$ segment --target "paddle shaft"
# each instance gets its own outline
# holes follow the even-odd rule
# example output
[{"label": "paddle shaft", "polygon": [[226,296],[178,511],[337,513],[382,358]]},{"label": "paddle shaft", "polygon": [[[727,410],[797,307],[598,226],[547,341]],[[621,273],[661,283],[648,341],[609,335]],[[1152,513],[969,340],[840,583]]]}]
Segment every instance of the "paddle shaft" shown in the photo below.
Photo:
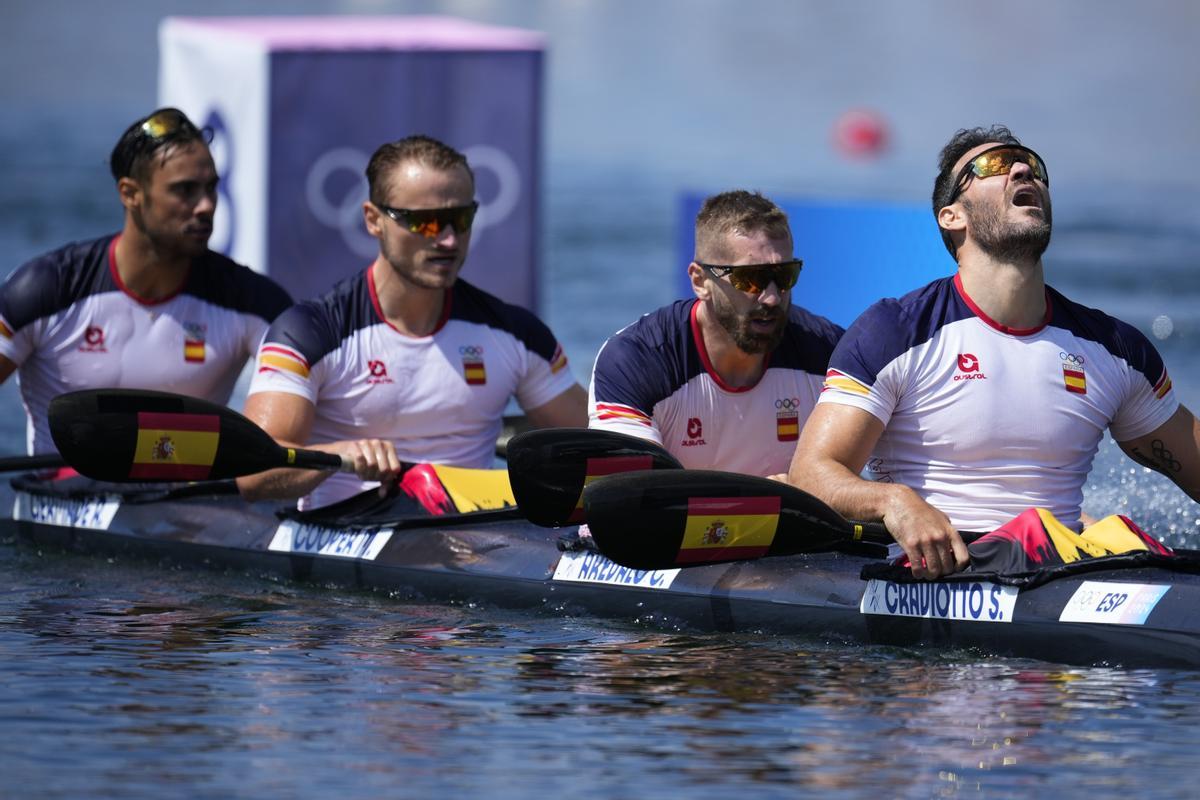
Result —
[{"label": "paddle shaft", "polygon": [[48,453],[30,456],[13,456],[0,458],[0,472],[22,471],[59,468],[66,466],[66,462],[60,455]]}]

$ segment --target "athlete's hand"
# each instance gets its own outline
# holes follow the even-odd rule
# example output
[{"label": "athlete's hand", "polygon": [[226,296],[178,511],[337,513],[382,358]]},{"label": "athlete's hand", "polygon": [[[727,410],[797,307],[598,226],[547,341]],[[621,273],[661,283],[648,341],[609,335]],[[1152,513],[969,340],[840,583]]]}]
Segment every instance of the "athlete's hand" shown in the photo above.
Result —
[{"label": "athlete's hand", "polygon": [[352,463],[357,477],[365,481],[379,481],[386,485],[398,477],[402,469],[402,465],[391,441],[376,439],[361,439],[336,442],[321,448],[336,453]]},{"label": "athlete's hand", "polygon": [[923,500],[907,487],[897,485],[897,490],[882,519],[885,526],[909,558],[914,578],[931,579],[962,570],[969,565],[969,553],[966,546],[946,515]]}]

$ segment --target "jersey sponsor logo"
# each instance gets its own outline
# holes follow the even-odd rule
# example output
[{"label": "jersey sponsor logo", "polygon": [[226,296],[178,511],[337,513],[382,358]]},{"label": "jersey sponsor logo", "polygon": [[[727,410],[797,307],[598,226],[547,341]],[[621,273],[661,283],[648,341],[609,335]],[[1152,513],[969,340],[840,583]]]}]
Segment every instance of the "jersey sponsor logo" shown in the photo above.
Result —
[{"label": "jersey sponsor logo", "polygon": [[688,447],[706,445],[703,435],[703,426],[701,420],[696,417],[690,417],[687,422],[686,431],[687,438],[681,441],[681,446]]},{"label": "jersey sponsor logo", "polygon": [[386,365],[383,360],[372,359],[367,361],[368,375],[366,382],[369,384],[381,384],[394,383],[388,374]]},{"label": "jersey sponsor logo", "polygon": [[486,385],[486,372],[483,357],[483,346],[468,345],[459,347],[459,351],[462,358],[463,373],[467,385]]},{"label": "jersey sponsor logo", "polygon": [[108,529],[120,505],[119,499],[115,496],[107,496],[103,498],[76,499],[55,498],[33,495],[23,492],[16,492],[13,514],[14,520],[66,527],[100,530]]},{"label": "jersey sponsor logo", "polygon": [[954,375],[953,379],[954,381],[986,379],[986,375],[980,371],[980,364],[979,360],[974,354],[966,353],[957,355],[957,368],[959,373]]},{"label": "jersey sponsor logo", "polygon": [[938,619],[1004,623],[1011,622],[1018,592],[1016,587],[999,585],[988,582],[920,583],[898,583],[882,580],[870,580],[860,603],[860,612],[869,615],[899,616]]},{"label": "jersey sponsor logo", "polygon": [[569,552],[563,554],[555,569],[553,580],[560,581],[633,586],[648,589],[668,589],[679,573],[681,569],[657,570],[637,570],[618,565],[599,553],[591,552]]},{"label": "jersey sponsor logo", "polygon": [[107,352],[105,341],[105,334],[103,328],[92,324],[85,329],[83,340],[78,349],[83,352]]},{"label": "jersey sponsor logo", "polygon": [[303,524],[288,520],[282,523],[277,529],[268,547],[272,551],[321,555],[363,560],[375,560],[394,532],[392,528],[370,528],[354,530],[333,529],[317,525]]},{"label": "jersey sponsor logo", "polygon": [[800,402],[799,398],[792,397],[790,398],[777,398],[775,403],[777,422],[776,432],[778,441],[797,441],[800,429],[799,414]]},{"label": "jersey sponsor logo", "polygon": [[258,358],[258,372],[277,371],[289,372],[305,379],[310,376],[310,369],[307,360],[297,351],[278,345],[263,345],[260,350]]},{"label": "jersey sponsor logo", "polygon": [[1084,364],[1085,360],[1083,356],[1060,351],[1059,355],[1061,362],[1065,388],[1069,392],[1079,394],[1087,394],[1086,379]]},{"label": "jersey sponsor logo", "polygon": [[1084,581],[1076,590],[1061,612],[1058,620],[1068,622],[1120,624],[1125,625],[1143,625],[1148,616],[1170,587],[1165,585],[1108,582],[1100,581]]},{"label": "jersey sponsor logo", "polygon": [[184,357],[186,363],[204,363],[206,353],[206,324],[192,322],[184,322],[183,327],[185,332],[184,347]]}]

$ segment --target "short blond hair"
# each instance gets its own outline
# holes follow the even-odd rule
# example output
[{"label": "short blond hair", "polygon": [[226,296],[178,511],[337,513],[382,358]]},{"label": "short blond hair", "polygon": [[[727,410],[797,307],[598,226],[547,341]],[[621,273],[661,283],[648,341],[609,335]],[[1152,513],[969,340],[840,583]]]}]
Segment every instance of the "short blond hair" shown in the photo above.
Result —
[{"label": "short blond hair", "polygon": [[696,218],[694,259],[698,261],[720,261],[728,258],[727,247],[727,237],[731,234],[748,235],[762,230],[771,238],[792,238],[787,214],[774,203],[760,193],[743,190],[734,190],[711,196],[705,200]]}]

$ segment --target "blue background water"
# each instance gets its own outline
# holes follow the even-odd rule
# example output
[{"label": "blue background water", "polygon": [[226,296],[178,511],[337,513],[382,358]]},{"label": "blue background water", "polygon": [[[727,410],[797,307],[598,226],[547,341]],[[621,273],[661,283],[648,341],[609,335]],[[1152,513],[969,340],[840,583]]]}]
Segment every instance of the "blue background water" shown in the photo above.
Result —
[{"label": "blue background water", "polygon": [[[1190,796],[1196,772],[1198,679],[1194,673],[1063,668],[959,653],[929,655],[742,635],[714,637],[557,617],[515,616],[487,608],[408,605],[387,599],[139,564],[88,559],[0,546],[0,765],[0,794],[12,796],[344,796],[562,793],[587,798],[665,793],[711,798],[749,790],[765,796],[1006,795],[1032,791],[1096,795]],[[114,230],[121,222],[104,159],[122,128],[156,103],[157,23],[166,14],[301,13],[444,13],[545,31],[550,39],[545,96],[544,315],[563,340],[581,381],[598,346],[613,330],[673,297],[681,262],[674,251],[677,193],[741,186],[819,199],[925,203],[937,149],[958,126],[1005,122],[1047,159],[1053,180],[1056,230],[1046,261],[1050,282],[1077,299],[1116,313],[1155,337],[1185,403],[1200,407],[1200,172],[1190,168],[1200,136],[1199,6],[1186,2],[905,2],[716,1],[429,2],[159,2],[9,2],[1,12],[0,246],[6,270],[62,242]],[[1124,459],[1106,443],[1087,489],[1089,509],[1130,513],[1174,543],[1197,545],[1200,512],[1180,491]],[[887,121],[891,145],[876,158],[848,159],[832,144],[833,128],[845,110],[874,109]],[[11,381],[0,389],[0,443],[7,454],[21,452],[23,419]]]}]

